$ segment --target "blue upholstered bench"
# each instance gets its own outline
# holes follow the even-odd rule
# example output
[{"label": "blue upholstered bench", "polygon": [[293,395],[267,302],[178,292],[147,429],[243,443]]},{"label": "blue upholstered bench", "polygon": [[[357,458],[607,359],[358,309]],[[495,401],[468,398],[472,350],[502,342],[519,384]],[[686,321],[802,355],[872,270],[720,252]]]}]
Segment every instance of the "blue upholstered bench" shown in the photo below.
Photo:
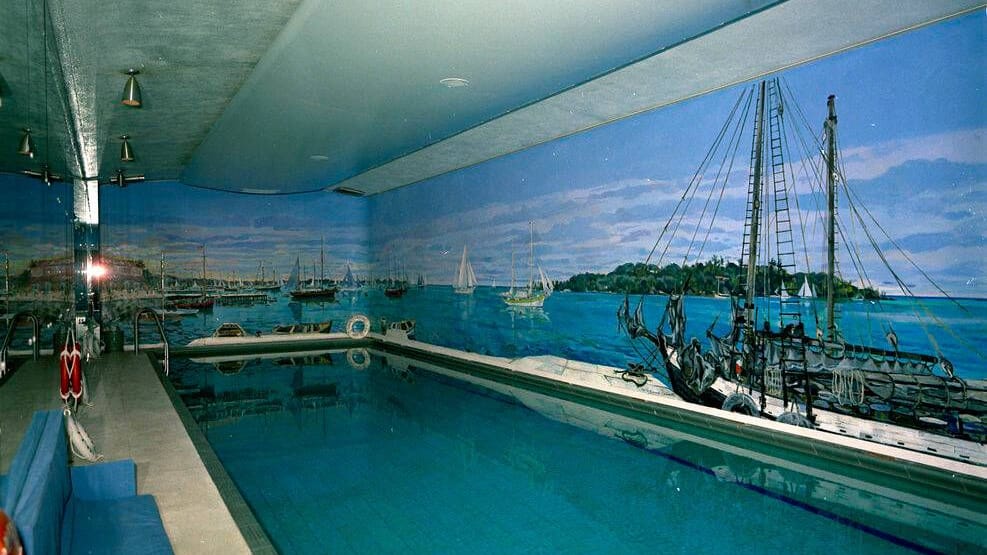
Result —
[{"label": "blue upholstered bench", "polygon": [[136,466],[131,459],[87,466],[69,467],[67,442],[63,417],[59,410],[35,413],[7,474],[0,482],[0,505],[14,521],[27,555],[112,553],[117,554],[173,554],[155,500],[151,495],[136,495]]}]

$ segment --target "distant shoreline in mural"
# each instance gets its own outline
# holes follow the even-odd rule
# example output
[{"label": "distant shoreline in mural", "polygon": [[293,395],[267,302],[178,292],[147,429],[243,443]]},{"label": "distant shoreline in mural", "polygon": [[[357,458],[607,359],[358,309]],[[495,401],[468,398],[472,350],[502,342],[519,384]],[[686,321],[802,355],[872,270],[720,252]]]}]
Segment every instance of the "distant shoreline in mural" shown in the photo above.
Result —
[{"label": "distant shoreline in mural", "polygon": [[[688,294],[702,296],[727,296],[740,290],[745,269],[735,262],[725,262],[722,258],[714,257],[711,261],[685,265],[671,264],[660,267],[652,264],[634,263],[624,263],[607,273],[581,273],[556,283],[557,290],[577,292],[606,292],[635,294],[664,294],[685,289]],[[783,295],[798,296],[803,282],[809,282],[811,292],[823,291],[825,274],[817,272],[799,272],[792,274],[774,264],[759,267],[755,293],[759,296]],[[836,298],[843,300],[856,299],[875,300],[883,297],[876,289],[866,287],[862,288],[837,277]]]}]

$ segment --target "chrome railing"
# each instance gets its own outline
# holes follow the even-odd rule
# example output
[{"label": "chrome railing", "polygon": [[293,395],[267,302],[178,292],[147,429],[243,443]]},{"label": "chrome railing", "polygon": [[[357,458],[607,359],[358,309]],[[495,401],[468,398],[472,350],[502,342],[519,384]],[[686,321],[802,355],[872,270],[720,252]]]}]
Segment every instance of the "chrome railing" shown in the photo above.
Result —
[{"label": "chrome railing", "polygon": [[134,316],[134,350],[135,354],[139,354],[140,350],[140,327],[139,323],[141,315],[149,314],[156,325],[162,339],[163,351],[163,366],[165,375],[169,375],[169,361],[170,357],[169,350],[169,343],[164,330],[162,321],[158,313],[154,309],[145,307],[137,311]]},{"label": "chrome railing", "polygon": [[8,361],[9,348],[18,323],[22,318],[32,320],[32,339],[31,343],[33,360],[37,361],[40,356],[40,321],[36,315],[31,312],[18,312],[10,319],[9,328],[2,342],[0,342],[0,379],[8,372]]},{"label": "chrome railing", "polygon": [[15,331],[18,323],[22,319],[28,319],[32,321],[32,342],[33,360],[38,361],[40,354],[40,319],[32,312],[25,311],[14,314],[10,321],[9,327],[6,335],[0,347],[0,354],[3,360],[6,360],[6,356]]}]

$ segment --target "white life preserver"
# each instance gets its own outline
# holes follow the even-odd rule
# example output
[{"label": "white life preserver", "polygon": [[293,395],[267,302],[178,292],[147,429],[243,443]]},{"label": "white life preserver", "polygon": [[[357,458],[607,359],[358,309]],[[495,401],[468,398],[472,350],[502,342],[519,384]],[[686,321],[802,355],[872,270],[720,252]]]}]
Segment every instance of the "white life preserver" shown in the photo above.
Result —
[{"label": "white life preserver", "polygon": [[371,357],[366,348],[355,348],[346,350],[346,359],[348,364],[352,367],[358,370],[363,370],[369,367],[371,362]]},{"label": "white life preserver", "polygon": [[[349,318],[346,324],[346,334],[353,339],[361,339],[366,337],[370,331],[370,321],[367,316],[360,314],[356,314]],[[356,327],[358,323],[363,325],[361,329],[357,330]]]}]

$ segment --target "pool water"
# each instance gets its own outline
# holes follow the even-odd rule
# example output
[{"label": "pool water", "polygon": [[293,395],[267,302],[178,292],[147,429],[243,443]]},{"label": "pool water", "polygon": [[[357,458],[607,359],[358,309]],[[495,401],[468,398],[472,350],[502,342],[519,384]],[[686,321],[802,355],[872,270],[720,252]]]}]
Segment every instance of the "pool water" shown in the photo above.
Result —
[{"label": "pool water", "polygon": [[284,553],[672,553],[983,552],[987,545],[983,506],[973,502],[926,498],[865,482],[804,460],[779,458],[723,444],[707,437],[494,382],[488,382],[392,355],[374,356],[366,369],[350,367],[344,352],[303,357],[242,361],[172,361],[172,379],[218,456],[279,550]]}]

